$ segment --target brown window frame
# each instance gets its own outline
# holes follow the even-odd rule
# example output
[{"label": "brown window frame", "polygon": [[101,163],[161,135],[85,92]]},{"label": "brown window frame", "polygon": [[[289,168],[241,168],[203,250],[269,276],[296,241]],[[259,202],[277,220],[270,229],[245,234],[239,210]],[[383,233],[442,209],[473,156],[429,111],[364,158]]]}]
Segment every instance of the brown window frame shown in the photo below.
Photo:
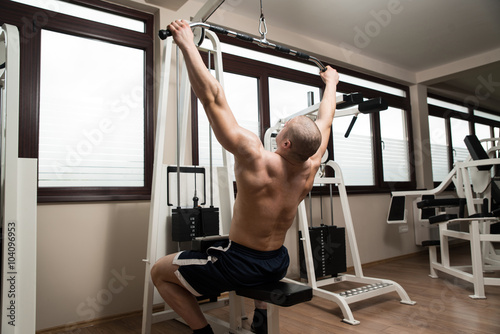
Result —
[{"label": "brown window frame", "polygon": [[[454,110],[430,104],[428,104],[428,112],[429,116],[433,116],[445,119],[445,129],[447,145],[448,167],[449,172],[453,169],[454,163],[452,139],[452,128],[450,119],[454,118],[467,121],[469,125],[469,134],[475,134],[475,124],[477,123],[486,125],[490,127],[490,133],[493,138],[494,136],[494,128],[500,128],[500,122],[474,115],[474,110],[485,112],[498,116],[498,113],[492,110],[485,108],[472,108],[471,106],[467,105],[460,101],[442,96],[437,94],[428,93],[428,97],[460,106],[464,106],[468,109],[467,113]],[[434,182],[434,186],[438,186],[441,182]]]},{"label": "brown window frame", "polygon": [[17,26],[20,36],[21,71],[20,75],[19,158],[38,158],[39,138],[40,65],[41,30],[45,29],[81,37],[96,39],[103,41],[141,49],[145,51],[144,106],[145,113],[144,118],[144,187],[51,187],[38,188],[38,202],[72,202],[138,200],[149,200],[151,192],[154,136],[154,55],[153,44],[155,37],[153,15],[99,0],[76,0],[66,1],[79,5],[143,21],[145,25],[144,33],[129,30],[71,16],[6,0],[0,0],[0,24],[6,23]]}]

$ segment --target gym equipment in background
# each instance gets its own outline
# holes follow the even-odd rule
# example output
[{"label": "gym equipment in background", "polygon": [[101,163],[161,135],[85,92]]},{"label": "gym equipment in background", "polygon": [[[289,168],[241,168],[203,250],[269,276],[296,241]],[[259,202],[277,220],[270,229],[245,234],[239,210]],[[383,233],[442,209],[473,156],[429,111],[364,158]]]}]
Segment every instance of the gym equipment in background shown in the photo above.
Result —
[{"label": "gym equipment in background", "polygon": [[[338,191],[345,224],[345,235],[348,239],[349,248],[354,268],[354,275],[342,273],[346,254],[341,245],[333,245],[326,235],[321,236],[321,227],[313,227],[312,214],[308,217],[304,200],[299,206],[295,227],[291,227],[292,232],[294,228],[300,232],[300,237],[298,241],[303,252],[305,264],[300,265],[301,276],[307,275],[308,285],[312,287],[314,295],[337,303],[343,312],[343,321],[352,325],[356,325],[360,323],[354,316],[348,304],[365,300],[388,293],[397,292],[403,304],[411,305],[415,304],[399,284],[391,280],[368,277],[364,276],[358,250],[353,223],[346,190],[340,166],[335,162],[331,160],[324,163],[324,167],[328,168],[334,176],[330,177],[327,169],[315,177],[314,185],[335,186]],[[355,117],[361,112],[376,112],[388,107],[382,100],[374,99],[377,103],[369,102],[373,109],[362,107],[355,101],[364,101],[360,93],[352,93],[337,97],[337,109],[335,118],[353,115]],[[300,115],[304,115],[315,118],[319,107],[318,103],[290,116],[280,120],[272,127],[266,131],[264,144],[267,150],[276,150],[275,138],[277,134],[287,121],[293,117]],[[326,288],[341,282],[352,282],[360,285],[355,288],[337,293]],[[344,256],[344,259],[334,259],[335,256]],[[290,255],[295,251],[289,248]],[[331,268],[322,267],[330,264]],[[330,260],[337,262],[331,265]],[[320,238],[316,238],[319,230]],[[330,190],[330,200],[333,194]],[[328,225],[328,229],[335,229]],[[289,272],[294,270],[293,268],[289,268]],[[335,236],[339,242],[339,236]],[[351,122],[351,129],[354,122]],[[332,199],[330,202],[333,208]],[[327,256],[328,252],[332,253]]]},{"label": "gym equipment in background", "polygon": [[[485,277],[484,270],[500,271],[500,249],[495,248],[495,243],[500,242],[500,234],[492,233],[492,226],[498,226],[500,219],[500,192],[495,175],[496,171],[495,167],[500,164],[500,160],[497,155],[500,148],[498,144],[499,138],[489,138],[482,141],[491,144],[487,152],[475,135],[468,135],[464,140],[469,151],[469,156],[464,162],[456,162],[454,167],[438,187],[430,190],[400,191],[391,193],[393,197],[403,197],[413,199],[414,226],[417,245],[427,246],[429,249],[430,275],[433,279],[438,277],[437,271],[443,272],[473,284],[474,292],[470,297],[474,299],[486,299],[484,285],[500,286],[500,277]],[[461,242],[470,242],[471,264],[464,266],[451,265],[449,246],[451,240]],[[394,208],[398,201],[392,200],[389,212],[407,210],[401,206]],[[437,256],[437,247],[440,247],[440,260]]]}]

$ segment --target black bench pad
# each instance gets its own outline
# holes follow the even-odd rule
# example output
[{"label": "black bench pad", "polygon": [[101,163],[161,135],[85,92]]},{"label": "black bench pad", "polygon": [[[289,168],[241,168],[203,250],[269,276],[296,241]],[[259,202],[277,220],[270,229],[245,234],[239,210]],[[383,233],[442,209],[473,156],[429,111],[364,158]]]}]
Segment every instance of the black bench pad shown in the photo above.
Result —
[{"label": "black bench pad", "polygon": [[461,198],[441,198],[439,199],[428,199],[420,201],[417,203],[417,207],[421,209],[424,208],[429,208],[450,207],[457,207],[465,204],[465,200]]},{"label": "black bench pad", "polygon": [[[473,160],[485,160],[490,158],[479,140],[476,135],[469,135],[465,137],[464,141],[469,152]],[[483,171],[490,170],[493,165],[484,165],[480,166],[477,166],[477,169]]]},{"label": "black bench pad", "polygon": [[429,223],[432,224],[439,223],[447,221],[458,218],[458,215],[454,214],[443,214],[439,215],[433,216],[429,218]]},{"label": "black bench pad", "polygon": [[440,240],[424,240],[426,241],[422,241],[422,246],[440,246]]},{"label": "black bench pad", "polygon": [[240,288],[235,291],[237,295],[285,307],[312,300],[313,292],[311,287],[304,285],[279,281],[277,282],[268,283],[249,288]]}]

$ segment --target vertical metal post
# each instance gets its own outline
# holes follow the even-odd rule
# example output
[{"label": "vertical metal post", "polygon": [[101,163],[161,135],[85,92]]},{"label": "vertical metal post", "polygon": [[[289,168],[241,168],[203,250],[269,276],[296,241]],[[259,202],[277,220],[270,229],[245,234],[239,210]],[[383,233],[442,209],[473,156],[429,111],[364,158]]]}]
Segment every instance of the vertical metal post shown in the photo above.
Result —
[{"label": "vertical metal post", "polygon": [[[212,141],[212,128],[209,122],[209,161],[210,181],[210,207],[213,207],[213,160]],[[211,53],[212,52],[208,51],[208,69],[210,73],[211,67]]]},{"label": "vertical metal post", "polygon": [[329,184],[330,198],[331,220],[331,224],[333,227],[334,223],[334,219],[333,204],[333,198],[332,185],[331,183]]},{"label": "vertical metal post", "polygon": [[179,87],[180,83],[179,74],[179,48],[180,47],[176,46],[176,97],[177,119],[177,127],[176,131],[177,139],[176,155],[177,169],[177,194],[178,208],[182,207],[181,206],[180,197],[180,121],[181,117],[180,98],[180,91]]},{"label": "vertical metal post", "polygon": [[158,248],[162,247],[162,242],[167,239],[163,237],[159,238],[160,224],[166,220],[166,212],[163,216],[163,209],[166,204],[162,195],[162,188],[165,179],[162,177],[165,140],[167,119],[166,115],[168,102],[169,84],[173,43],[171,38],[163,42],[162,51],[162,70],[157,113],[155,137],[155,150],[153,167],[151,200],[149,218],[148,244],[147,258],[143,260],[146,264],[145,273],[142,326],[141,334],[150,334],[153,321],[154,287],[152,282],[150,273],[152,266],[156,260]]}]

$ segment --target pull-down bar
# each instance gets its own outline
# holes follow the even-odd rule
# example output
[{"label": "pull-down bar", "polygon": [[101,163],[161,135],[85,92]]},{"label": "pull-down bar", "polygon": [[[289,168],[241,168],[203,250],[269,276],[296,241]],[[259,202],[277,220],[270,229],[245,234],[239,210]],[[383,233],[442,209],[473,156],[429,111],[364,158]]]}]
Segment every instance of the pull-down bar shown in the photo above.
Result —
[{"label": "pull-down bar", "polygon": [[[262,40],[243,34],[231,31],[224,28],[200,22],[195,22],[189,24],[191,28],[200,27],[205,28],[216,33],[239,39],[244,41],[253,43],[258,45],[264,48],[269,48],[290,55],[313,62],[321,71],[325,71],[326,68],[317,58],[298,51],[275,44],[270,42],[266,40]],[[160,39],[164,40],[172,35],[168,29],[158,31]]]}]

